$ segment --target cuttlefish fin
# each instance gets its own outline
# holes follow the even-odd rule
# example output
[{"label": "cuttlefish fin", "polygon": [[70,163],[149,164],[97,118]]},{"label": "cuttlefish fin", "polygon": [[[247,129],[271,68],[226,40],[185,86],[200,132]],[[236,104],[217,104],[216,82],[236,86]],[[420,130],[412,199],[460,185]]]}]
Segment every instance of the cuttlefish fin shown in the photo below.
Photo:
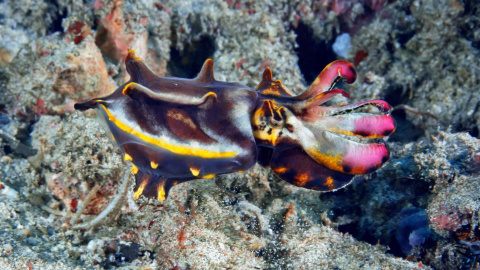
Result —
[{"label": "cuttlefish fin", "polygon": [[123,87],[122,94],[128,96],[133,99],[140,99],[145,97],[159,101],[174,103],[184,105],[199,105],[204,103],[208,100],[216,101],[217,97],[216,92],[209,92],[200,97],[186,96],[178,93],[160,92],[156,92],[140,84],[134,82],[130,82]]},{"label": "cuttlefish fin", "polygon": [[321,191],[333,191],[341,188],[351,183],[354,175],[344,173],[332,170],[318,163],[314,160],[304,151],[298,147],[292,147],[294,148],[282,149],[275,149],[272,158],[270,162],[270,166],[273,172],[280,178],[296,186]]},{"label": "cuttlefish fin", "polygon": [[161,202],[165,201],[169,194],[170,189],[176,184],[180,183],[180,181],[169,179],[162,178],[162,177],[149,174],[139,171],[135,174],[136,184],[134,190],[134,199],[136,200],[143,196],[147,198],[155,198]]}]

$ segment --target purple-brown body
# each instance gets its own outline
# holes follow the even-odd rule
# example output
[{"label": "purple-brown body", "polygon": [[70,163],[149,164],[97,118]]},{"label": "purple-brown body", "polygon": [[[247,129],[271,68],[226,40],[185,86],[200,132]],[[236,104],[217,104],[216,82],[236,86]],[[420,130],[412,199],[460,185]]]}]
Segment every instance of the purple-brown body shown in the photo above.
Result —
[{"label": "purple-brown body", "polygon": [[[348,98],[348,93],[332,87],[341,79],[351,84],[357,76],[352,65],[344,60],[336,61],[326,67],[307,91],[295,97],[279,80],[273,81],[270,69],[265,70],[262,80],[255,90],[237,83],[221,82],[215,80],[213,73],[213,60],[207,60],[196,79],[186,79],[156,76],[134,52],[130,50],[125,61],[131,80],[106,97],[98,98],[76,104],[75,108],[81,110],[92,108],[100,109],[115,140],[123,151],[126,160],[131,160],[133,164],[132,171],[136,177],[135,197],[145,196],[165,200],[171,187],[185,181],[202,178],[210,178],[216,175],[247,170],[257,162],[264,166],[270,166],[277,176],[297,186],[324,191],[335,190],[348,184],[356,174],[372,173],[388,160],[389,153],[383,142],[364,144],[351,141],[338,134],[363,137],[372,139],[387,136],[393,132],[395,128],[388,103],[377,100],[348,105],[332,106],[320,106],[338,93]],[[360,112],[365,107],[378,108],[376,113]]]}]

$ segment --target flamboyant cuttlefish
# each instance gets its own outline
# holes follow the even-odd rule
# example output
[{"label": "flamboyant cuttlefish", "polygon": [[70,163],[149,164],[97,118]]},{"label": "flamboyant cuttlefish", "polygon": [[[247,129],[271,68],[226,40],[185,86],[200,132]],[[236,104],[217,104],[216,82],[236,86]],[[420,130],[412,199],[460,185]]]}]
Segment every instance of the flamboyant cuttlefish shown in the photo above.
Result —
[{"label": "flamboyant cuttlefish", "polygon": [[[383,141],[365,144],[347,139],[347,135],[371,139],[389,136],[395,129],[395,124],[390,114],[391,108],[386,102],[379,100],[366,101],[348,105],[321,106],[338,93],[348,98],[348,93],[333,86],[342,79],[349,84],[356,80],[356,71],[348,61],[339,60],[327,65],[305,93],[295,96],[278,80],[273,81],[271,69],[267,68],[264,72],[262,80],[255,90],[237,83],[215,81],[213,70],[214,64],[211,59],[206,60],[198,76],[193,79],[157,76],[131,49],[125,60],[126,67],[131,79],[108,96],[76,104],[75,108],[79,110],[98,108],[102,113],[115,140],[123,151],[125,160],[129,160],[133,163],[131,172],[136,176],[135,199],[141,196],[154,197],[161,201],[165,200],[172,186],[193,179],[210,178],[216,175],[247,170],[257,162],[263,166],[269,166],[278,177],[296,186],[322,191],[331,191],[341,188],[350,183],[355,175],[372,173],[383,165],[389,158],[389,152]],[[377,108],[375,113],[365,112],[364,107]]]}]

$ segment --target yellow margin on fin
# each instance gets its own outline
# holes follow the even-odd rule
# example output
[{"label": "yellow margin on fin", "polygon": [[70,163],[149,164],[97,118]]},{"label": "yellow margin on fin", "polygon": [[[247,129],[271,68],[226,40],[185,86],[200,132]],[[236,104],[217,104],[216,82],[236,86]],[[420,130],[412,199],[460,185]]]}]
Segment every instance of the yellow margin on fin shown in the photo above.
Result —
[{"label": "yellow margin on fin", "polygon": [[137,84],[134,82],[130,82],[132,83],[128,83],[127,86],[126,84],[122,91],[122,94],[125,95],[126,95],[126,90],[132,85]]},{"label": "yellow margin on fin", "polygon": [[196,156],[204,158],[223,158],[234,157],[237,153],[233,151],[225,152],[219,152],[203,149],[195,148],[184,146],[178,145],[174,145],[167,142],[163,139],[158,139],[150,136],[139,131],[134,129],[126,124],[120,121],[102,104],[100,104],[108,116],[108,120],[112,122],[121,130],[137,137],[144,142],[152,144],[167,150],[171,152],[176,154],[185,155]]},{"label": "yellow margin on fin", "polygon": [[164,188],[165,182],[161,182],[158,186],[157,191],[157,199],[161,202],[165,201],[166,197],[166,193]]},{"label": "yellow margin on fin", "polygon": [[193,176],[198,176],[200,172],[200,169],[194,167],[190,167],[190,170]]},{"label": "yellow margin on fin", "polygon": [[138,169],[132,162],[132,166],[131,171],[134,175],[138,173]]},{"label": "yellow margin on fin", "polygon": [[156,169],[157,168],[159,164],[153,161],[151,161],[150,166],[151,164],[151,168]]},{"label": "yellow margin on fin", "polygon": [[214,101],[217,101],[217,94],[211,91],[202,96],[201,98],[197,97],[193,97],[193,98],[185,96],[179,96],[178,94],[166,93],[157,93],[146,87],[142,85],[135,82],[130,82],[123,87],[122,94],[125,95],[130,95],[127,92],[128,89],[132,89],[145,94],[150,97],[150,98],[167,102],[173,102],[178,104],[187,105],[200,105],[205,103],[208,99],[208,98],[212,97]]},{"label": "yellow margin on fin", "polygon": [[149,179],[143,179],[137,190],[137,191],[134,192],[134,199],[137,200],[138,200],[141,195],[143,192],[145,188],[149,181]]},{"label": "yellow margin on fin", "polygon": [[205,100],[209,97],[213,97],[213,98],[217,99],[217,94],[214,92],[209,92],[203,96],[202,99],[206,99]]},{"label": "yellow margin on fin", "polygon": [[275,171],[273,172],[280,174],[282,174],[288,171],[288,168],[284,167],[278,167],[272,170]]},{"label": "yellow margin on fin", "polygon": [[132,158],[129,154],[125,153],[124,160],[127,161],[132,161]]},{"label": "yellow margin on fin", "polygon": [[[344,157],[341,153],[335,154],[337,155],[331,154],[326,154],[322,153],[312,146],[311,148],[305,150],[309,156],[313,158],[316,162],[320,163],[330,169],[340,172],[344,173],[344,169],[341,165]],[[361,172],[358,173],[354,171],[352,172],[348,172],[350,173],[357,174],[361,174]]]},{"label": "yellow margin on fin", "polygon": [[135,53],[137,52],[133,49],[129,49],[128,52],[129,57],[131,57],[134,61],[138,61],[143,60]]},{"label": "yellow margin on fin", "polygon": [[328,187],[329,190],[333,190],[334,188],[334,179],[330,176],[328,176],[324,184],[323,182],[323,185],[327,187]]}]

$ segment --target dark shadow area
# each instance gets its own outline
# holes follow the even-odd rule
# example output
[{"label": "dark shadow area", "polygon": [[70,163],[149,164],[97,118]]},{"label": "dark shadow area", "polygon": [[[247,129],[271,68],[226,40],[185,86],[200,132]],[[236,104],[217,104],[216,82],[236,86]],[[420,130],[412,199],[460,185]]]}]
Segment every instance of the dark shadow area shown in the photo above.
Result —
[{"label": "dark shadow area", "polygon": [[385,91],[385,101],[389,103],[392,107],[394,107],[401,104],[406,104],[408,101],[408,91],[400,84],[396,84],[390,83]]},{"label": "dark shadow area", "polygon": [[411,29],[404,29],[406,30],[400,29],[404,31],[399,31],[396,33],[396,37],[395,40],[403,47],[405,47],[405,44],[416,34],[415,30]]},{"label": "dark shadow area", "polygon": [[391,114],[395,120],[396,126],[396,130],[393,134],[389,136],[389,141],[406,143],[416,141],[420,138],[424,136],[425,132],[423,129],[416,126],[410,121],[407,118],[406,112],[403,110],[394,110]]},{"label": "dark shadow area", "polygon": [[181,51],[177,49],[176,44],[172,44],[170,52],[170,60],[167,65],[168,72],[171,76],[185,78],[194,78],[199,72],[203,64],[208,58],[212,58],[216,48],[214,38],[209,36],[202,36],[193,42],[184,45],[184,49]]},{"label": "dark shadow area", "polygon": [[[401,257],[405,257],[405,244],[408,244],[410,234],[415,230],[410,231],[404,225],[419,220],[410,214],[406,214],[411,208],[415,208],[417,212],[423,212],[427,205],[428,199],[428,195],[430,194],[429,183],[422,181],[415,181],[400,178],[389,180],[383,179],[381,184],[379,179],[371,179],[366,182],[361,180],[355,182],[346,188],[332,193],[324,193],[320,195],[322,201],[329,205],[328,208],[329,218],[334,222],[339,222],[338,231],[344,233],[348,233],[358,240],[367,242],[373,245],[379,243],[386,245],[391,249],[388,252],[396,256]],[[413,229],[421,229],[428,230],[428,221],[422,220],[423,223]],[[431,241],[422,246],[426,248],[432,244]]]},{"label": "dark shadow area", "polygon": [[[406,142],[404,143],[415,141],[422,137],[425,133],[423,129],[416,126],[410,121],[407,118],[406,112],[403,110],[394,110],[391,114],[395,120],[396,124],[396,131],[389,137],[389,141],[402,142]],[[390,84],[387,88],[385,92],[385,100],[393,107],[404,104],[408,104],[408,90],[399,84]]]},{"label": "dark shadow area", "polygon": [[327,65],[336,59],[336,55],[333,51],[332,47],[333,41],[326,41],[317,39],[314,37],[313,30],[308,26],[301,22],[300,22],[297,28],[292,27],[297,36],[296,39],[298,46],[295,51],[299,59],[298,61],[299,67],[308,85],[310,85],[323,69]]},{"label": "dark shadow area", "polygon": [[478,138],[479,136],[479,128],[476,126],[473,127],[473,128],[469,130],[469,134],[473,137],[474,137]]},{"label": "dark shadow area", "polygon": [[68,17],[68,13],[66,9],[61,9],[57,1],[47,1],[48,8],[50,12],[48,13],[50,14],[52,19],[52,23],[48,25],[47,32],[47,36],[56,32],[61,32],[62,34],[63,30],[62,23],[63,19]]},{"label": "dark shadow area", "polygon": [[473,137],[479,138],[479,129],[477,125],[476,124],[475,118],[469,118],[471,119],[466,119],[462,121],[455,121],[455,122],[451,124],[452,130],[453,133],[460,132],[467,132]]},{"label": "dark shadow area", "polygon": [[463,6],[464,4],[464,12],[462,15],[463,19],[459,20],[461,23],[459,27],[461,36],[471,42],[472,46],[480,50],[480,38],[475,33],[480,26],[480,21],[477,14],[479,14],[480,10],[480,4],[476,1],[464,1]]},{"label": "dark shadow area", "polygon": [[0,155],[9,155],[20,156],[24,158],[27,158],[36,154],[37,150],[33,149],[32,146],[31,134],[33,130],[33,126],[37,120],[27,117],[23,117],[20,120],[26,124],[17,127],[15,136],[9,133],[7,126],[11,123],[12,117],[8,112],[6,104],[11,101],[6,100],[5,96],[0,96]]}]

